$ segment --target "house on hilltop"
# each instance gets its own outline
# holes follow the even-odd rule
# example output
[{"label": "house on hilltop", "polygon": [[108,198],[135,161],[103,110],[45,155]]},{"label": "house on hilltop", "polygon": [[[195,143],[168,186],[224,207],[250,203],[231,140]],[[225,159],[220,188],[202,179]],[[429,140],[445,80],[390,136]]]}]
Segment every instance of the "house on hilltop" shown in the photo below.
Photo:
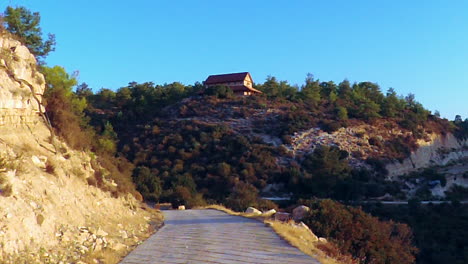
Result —
[{"label": "house on hilltop", "polygon": [[249,72],[244,72],[240,73],[236,73],[215,75],[210,75],[204,83],[205,87],[206,88],[219,85],[223,85],[228,87],[232,89],[234,94],[239,95],[250,95],[262,93],[262,92],[253,88],[253,81],[251,76]]}]

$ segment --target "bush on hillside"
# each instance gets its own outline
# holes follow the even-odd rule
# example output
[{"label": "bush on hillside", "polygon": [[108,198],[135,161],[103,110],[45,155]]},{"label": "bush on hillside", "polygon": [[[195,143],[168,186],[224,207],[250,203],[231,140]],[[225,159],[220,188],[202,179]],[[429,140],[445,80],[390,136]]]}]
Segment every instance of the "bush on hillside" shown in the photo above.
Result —
[{"label": "bush on hillside", "polygon": [[228,197],[225,202],[226,206],[236,211],[240,211],[242,212],[251,206],[256,206],[258,197],[258,191],[255,187],[250,184],[242,182],[238,182],[231,193]]},{"label": "bush on hillside", "polygon": [[343,254],[351,254],[359,263],[366,264],[383,264],[392,263],[407,264],[414,263],[417,250],[412,244],[412,230],[405,224],[396,223],[392,221],[380,221],[376,218],[366,213],[359,208],[350,207],[331,200],[324,200],[318,201],[306,200],[299,202],[310,207],[311,211],[303,221],[320,237],[324,237],[335,243]]},{"label": "bush on hillside", "polygon": [[208,95],[215,96],[219,98],[230,98],[233,96],[233,92],[232,89],[227,86],[223,85],[218,85],[209,87],[205,90],[205,94]]}]

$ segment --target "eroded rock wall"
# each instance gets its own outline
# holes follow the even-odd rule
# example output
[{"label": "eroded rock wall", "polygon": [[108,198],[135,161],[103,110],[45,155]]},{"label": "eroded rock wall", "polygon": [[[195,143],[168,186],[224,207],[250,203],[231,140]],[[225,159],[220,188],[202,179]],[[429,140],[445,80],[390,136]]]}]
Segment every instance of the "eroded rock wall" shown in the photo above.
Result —
[{"label": "eroded rock wall", "polygon": [[391,180],[396,176],[401,175],[423,168],[433,166],[443,166],[453,161],[468,157],[468,140],[459,140],[452,134],[448,134],[446,135],[432,135],[432,140],[428,142],[422,141],[418,143],[420,147],[415,151],[411,153],[410,157],[401,162],[395,162],[387,165],[386,167],[389,173],[388,175]]},{"label": "eroded rock wall", "polygon": [[36,61],[35,57],[31,54],[27,48],[18,41],[6,36],[0,36],[0,125],[20,124],[26,122],[32,121],[32,119],[38,119],[40,113],[44,112],[44,108],[42,105],[42,99],[45,88],[45,80],[43,75],[37,71]]},{"label": "eroded rock wall", "polygon": [[[159,217],[140,203],[130,194],[122,194],[117,198],[109,192],[117,188],[117,184],[105,176],[110,172],[105,171],[89,153],[72,150],[57,138],[51,136],[51,131],[44,118],[44,108],[41,103],[45,87],[44,76],[36,70],[36,60],[27,48],[4,34],[0,33],[0,263],[115,263],[137,243],[149,235],[150,228],[149,220]],[[90,181],[95,175],[94,168],[100,168],[104,188],[98,188]]]}]

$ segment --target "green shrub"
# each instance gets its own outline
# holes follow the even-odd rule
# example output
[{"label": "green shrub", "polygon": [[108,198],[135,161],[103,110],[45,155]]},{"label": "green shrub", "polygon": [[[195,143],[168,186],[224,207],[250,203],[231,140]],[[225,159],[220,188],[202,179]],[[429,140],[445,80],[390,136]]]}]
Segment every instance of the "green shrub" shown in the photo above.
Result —
[{"label": "green shrub", "polygon": [[233,190],[226,200],[226,206],[236,211],[244,211],[250,206],[256,206],[258,197],[258,191],[255,187],[250,184],[242,182],[238,182],[235,186]]},{"label": "green shrub", "polygon": [[132,176],[137,189],[146,200],[151,201],[157,202],[162,193],[162,188],[160,179],[156,175],[152,174],[149,168],[142,166],[134,168]]},{"label": "green shrub", "polygon": [[223,85],[218,85],[209,87],[205,90],[205,94],[215,96],[219,98],[230,98],[233,96],[233,92],[232,89],[227,86]]},{"label": "green shrub", "polygon": [[342,124],[340,122],[334,121],[323,121],[321,126],[323,131],[330,133],[332,133],[336,131],[342,127]]}]

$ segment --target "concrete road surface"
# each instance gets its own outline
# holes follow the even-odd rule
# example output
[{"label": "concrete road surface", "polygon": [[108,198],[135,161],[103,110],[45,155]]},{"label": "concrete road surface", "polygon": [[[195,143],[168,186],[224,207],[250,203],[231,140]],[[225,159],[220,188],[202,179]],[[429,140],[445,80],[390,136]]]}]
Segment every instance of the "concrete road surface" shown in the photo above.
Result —
[{"label": "concrete road surface", "polygon": [[186,210],[184,211],[164,211],[165,219],[165,226],[129,254],[121,263],[126,264],[147,264],[184,263],[188,264],[199,263],[212,264],[216,263],[231,264],[236,263],[277,264],[294,264],[311,263],[318,264],[319,262],[290,245],[269,228],[259,221],[231,215],[215,210]]}]

